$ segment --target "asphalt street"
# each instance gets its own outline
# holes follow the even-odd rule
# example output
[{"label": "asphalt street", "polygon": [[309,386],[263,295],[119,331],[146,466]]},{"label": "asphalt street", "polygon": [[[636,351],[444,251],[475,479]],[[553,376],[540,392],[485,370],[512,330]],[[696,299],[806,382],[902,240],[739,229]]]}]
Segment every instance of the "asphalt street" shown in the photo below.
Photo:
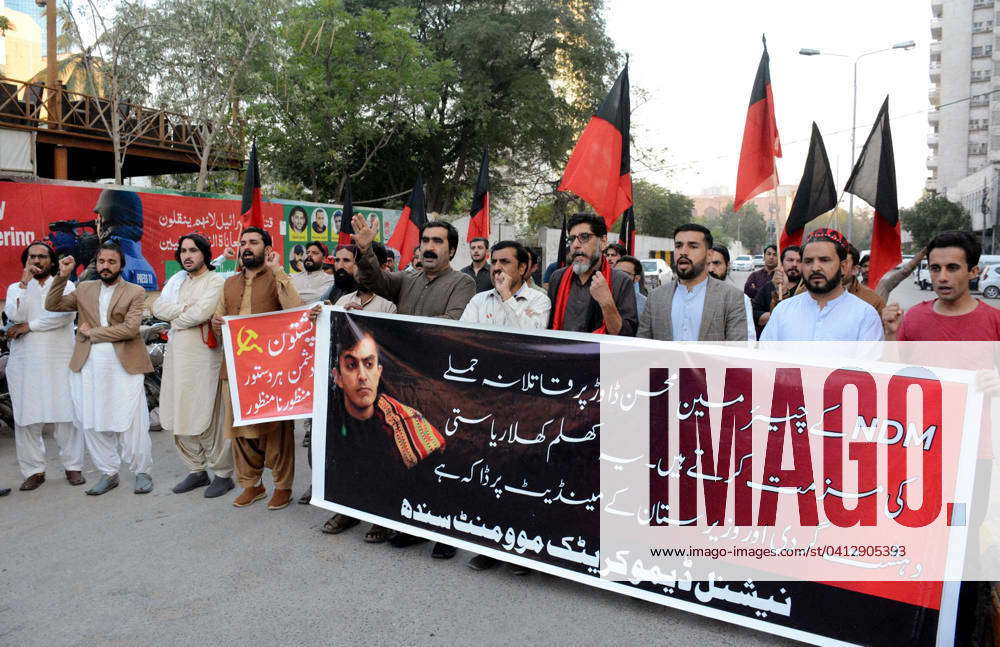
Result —
[{"label": "asphalt street", "polygon": [[[315,507],[295,504],[282,511],[268,511],[264,501],[244,510],[231,507],[236,490],[221,499],[204,500],[201,490],[178,496],[169,490],[184,474],[168,433],[153,433],[155,491],[145,496],[132,494],[132,476],[123,472],[122,485],[107,495],[91,498],[65,481],[50,437],[48,482],[34,492],[17,492],[20,479],[11,431],[0,432],[0,483],[16,490],[0,501],[0,645],[66,645],[263,644],[290,645],[344,644],[441,645],[461,644],[604,645],[622,644],[779,646],[793,643],[761,633],[537,573],[519,578],[503,568],[478,574],[464,566],[470,555],[462,552],[451,562],[431,560],[429,544],[403,550],[363,543],[363,525],[336,537],[319,531],[329,514]],[[892,296],[905,307],[932,296],[905,280]],[[299,447],[295,494],[300,495],[310,478],[304,448]],[[92,485],[98,478],[92,468],[85,474]],[[747,274],[734,276],[741,285]]]},{"label": "asphalt street", "polygon": [[[429,543],[403,550],[363,543],[364,524],[336,537],[319,532],[329,512],[296,503],[281,511],[268,511],[264,501],[242,510],[230,505],[237,491],[215,500],[203,499],[202,490],[176,496],[169,489],[185,475],[168,433],[153,433],[155,490],[147,495],[132,494],[132,476],[123,472],[121,486],[100,498],[83,495],[88,486],[72,487],[65,480],[50,438],[48,481],[34,492],[21,492],[12,434],[0,432],[0,483],[16,489],[0,503],[0,644],[20,647],[70,645],[362,645],[640,645],[779,646],[797,644],[754,631],[537,573],[519,578],[503,568],[477,573],[465,566],[470,554],[461,551],[450,563],[431,559]],[[300,495],[310,478],[304,448],[298,448],[295,494]],[[91,485],[99,478],[92,468],[84,474]]]}]

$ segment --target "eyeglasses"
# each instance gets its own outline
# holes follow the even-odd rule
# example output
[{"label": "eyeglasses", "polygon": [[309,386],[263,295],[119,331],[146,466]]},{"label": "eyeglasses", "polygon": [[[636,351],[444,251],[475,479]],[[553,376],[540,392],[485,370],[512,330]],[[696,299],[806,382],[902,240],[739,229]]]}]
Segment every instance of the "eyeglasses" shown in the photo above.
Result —
[{"label": "eyeglasses", "polygon": [[566,241],[567,239],[567,244],[572,245],[576,240],[580,240],[581,244],[586,244],[592,239],[598,237],[593,233],[588,233],[584,232],[576,235],[568,235]]}]

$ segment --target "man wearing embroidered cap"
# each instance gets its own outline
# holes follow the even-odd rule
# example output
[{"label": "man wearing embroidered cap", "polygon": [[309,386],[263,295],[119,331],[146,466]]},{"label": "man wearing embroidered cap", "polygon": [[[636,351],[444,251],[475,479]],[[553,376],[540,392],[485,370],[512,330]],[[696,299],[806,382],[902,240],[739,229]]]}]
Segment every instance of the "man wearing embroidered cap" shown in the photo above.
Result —
[{"label": "man wearing embroidered cap", "polygon": [[883,327],[875,308],[847,291],[842,283],[847,264],[848,241],[835,229],[819,229],[810,234],[802,248],[801,272],[807,291],[782,301],[774,308],[761,337],[761,341],[882,341]]}]

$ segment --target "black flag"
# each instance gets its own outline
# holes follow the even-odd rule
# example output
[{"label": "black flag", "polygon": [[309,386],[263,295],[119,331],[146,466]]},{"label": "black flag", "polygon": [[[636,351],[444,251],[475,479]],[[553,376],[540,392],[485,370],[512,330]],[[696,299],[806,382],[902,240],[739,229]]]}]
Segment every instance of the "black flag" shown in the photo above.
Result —
[{"label": "black flag", "polygon": [[810,146],[802,176],[781,237],[779,247],[783,249],[789,246],[801,244],[805,225],[819,216],[835,208],[837,203],[837,194],[828,158],[820,131],[814,121],[812,128]]}]

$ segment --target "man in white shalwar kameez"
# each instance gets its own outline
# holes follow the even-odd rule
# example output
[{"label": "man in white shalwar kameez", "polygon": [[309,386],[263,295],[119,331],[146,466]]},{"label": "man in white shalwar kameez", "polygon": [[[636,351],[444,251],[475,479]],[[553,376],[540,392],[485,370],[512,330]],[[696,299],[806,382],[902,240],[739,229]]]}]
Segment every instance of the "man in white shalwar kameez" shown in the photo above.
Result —
[{"label": "man in white shalwar kameez", "polygon": [[[151,309],[154,316],[171,324],[164,360],[160,399],[161,424],[165,430],[173,432],[175,445],[181,458],[189,469],[188,475],[172,489],[174,493],[184,493],[209,485],[204,494],[205,498],[215,498],[234,488],[231,441],[225,437],[220,419],[221,407],[215,406],[222,358],[222,349],[211,328],[210,321],[220,298],[225,278],[212,270],[210,242],[198,233],[182,236],[174,256],[184,270],[172,276]],[[215,478],[210,480],[207,471],[211,470]]]},{"label": "man in white shalwar kameez", "polygon": [[83,434],[87,451],[103,478],[86,494],[101,495],[118,486],[120,463],[128,463],[135,476],[134,493],[141,494],[151,492],[153,484],[149,471],[152,464],[148,406],[145,395],[143,374],[153,370],[139,329],[144,307],[145,289],[120,278],[126,257],[114,242],[105,242],[99,249],[95,265],[100,280],[80,282],[74,292],[63,294],[67,280],[75,265],[73,256],[63,258],[46,298],[45,309],[55,312],[76,312],[79,317],[76,339],[70,366],[70,395],[73,405],[74,424]]},{"label": "man in white shalwar kameez", "polygon": [[[73,315],[69,313],[51,313],[44,309],[45,297],[56,273],[58,260],[53,249],[43,242],[35,242],[22,252],[23,273],[20,281],[11,285],[7,291],[4,311],[10,323],[7,333],[10,343],[10,355],[6,370],[15,421],[15,445],[20,469],[25,480],[19,489],[23,491],[34,490],[45,481],[46,457],[43,430],[49,424],[60,449],[59,454],[68,481],[74,486],[86,483],[82,473],[85,453],[83,437],[73,426],[72,406],[69,393],[69,363],[73,348]],[[75,287],[67,282],[63,293],[72,293]]]}]

